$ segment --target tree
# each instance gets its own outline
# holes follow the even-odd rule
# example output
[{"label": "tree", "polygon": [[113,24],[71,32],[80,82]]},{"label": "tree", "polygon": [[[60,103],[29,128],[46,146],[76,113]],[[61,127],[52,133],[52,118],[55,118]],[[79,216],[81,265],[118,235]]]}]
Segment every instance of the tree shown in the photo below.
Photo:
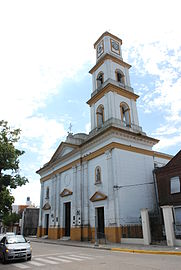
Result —
[{"label": "tree", "polygon": [[18,141],[20,137],[20,129],[11,129],[6,121],[2,120],[1,122],[0,120],[0,212],[2,215],[6,215],[11,211],[12,207],[12,203],[14,202],[14,198],[11,193],[11,189],[15,189],[19,186],[21,186],[27,183],[28,179],[24,177],[21,176],[19,172],[19,157],[24,154],[24,151],[18,150],[15,146],[15,145]]},{"label": "tree", "polygon": [[6,214],[3,218],[3,224],[8,227],[11,226],[12,226],[16,223],[19,222],[20,216],[19,214],[15,213],[9,213],[11,214]]}]

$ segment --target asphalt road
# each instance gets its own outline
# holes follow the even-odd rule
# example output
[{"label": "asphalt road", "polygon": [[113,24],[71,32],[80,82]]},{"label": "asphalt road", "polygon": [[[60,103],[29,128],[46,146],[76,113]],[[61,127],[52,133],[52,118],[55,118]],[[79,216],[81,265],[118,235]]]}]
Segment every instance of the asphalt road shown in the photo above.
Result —
[{"label": "asphalt road", "polygon": [[18,270],[22,269],[45,270],[55,270],[59,269],[68,270],[103,270],[146,270],[160,269],[169,270],[177,270],[181,269],[181,256],[163,255],[154,255],[129,253],[117,252],[106,250],[95,249],[89,248],[84,248],[67,246],[51,244],[44,243],[32,242],[33,254],[33,259],[29,262],[24,261],[8,263],[7,265],[0,264],[0,270]]}]

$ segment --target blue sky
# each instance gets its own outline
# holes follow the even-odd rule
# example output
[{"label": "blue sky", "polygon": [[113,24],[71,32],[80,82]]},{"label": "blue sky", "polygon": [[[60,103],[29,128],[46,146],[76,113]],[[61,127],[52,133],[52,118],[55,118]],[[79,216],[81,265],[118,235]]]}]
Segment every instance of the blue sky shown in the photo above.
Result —
[{"label": "blue sky", "polygon": [[18,147],[26,151],[21,160],[21,173],[29,178],[29,184],[13,191],[17,204],[24,204],[27,196],[31,197],[32,202],[39,206],[39,195],[40,189],[39,176],[34,172],[49,160],[61,141],[65,139],[70,122],[72,124],[72,132],[88,132],[90,124],[89,106],[85,102],[90,98],[92,87],[91,75],[87,72],[95,65],[95,52],[93,44],[103,32],[108,31],[124,40],[122,47],[124,61],[132,65],[130,71],[131,83],[135,93],[140,95],[137,104],[140,124],[147,135],[160,139],[154,150],[175,155],[180,150],[181,140],[181,42],[180,28],[181,22],[179,0],[166,1],[158,0],[147,1],[141,0],[114,1],[114,3],[106,0],[94,1],[77,0],[61,1],[51,0],[21,1],[0,1],[0,32],[1,36],[0,49],[0,87],[1,95],[0,118],[8,121],[11,126],[22,130],[21,137]]}]

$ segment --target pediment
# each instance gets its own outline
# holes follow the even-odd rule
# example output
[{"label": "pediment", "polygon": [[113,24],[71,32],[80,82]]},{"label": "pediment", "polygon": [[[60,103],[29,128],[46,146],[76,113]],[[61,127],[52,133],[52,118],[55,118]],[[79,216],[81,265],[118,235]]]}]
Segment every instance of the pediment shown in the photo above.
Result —
[{"label": "pediment", "polygon": [[103,200],[107,199],[107,195],[104,194],[98,191],[97,192],[96,191],[90,199],[90,201],[94,202],[97,201]]},{"label": "pediment", "polygon": [[51,207],[49,203],[47,201],[47,204],[46,202],[42,208],[43,210],[47,210],[51,209]]},{"label": "pediment", "polygon": [[68,196],[73,194],[73,192],[67,189],[64,189],[60,194],[61,198],[62,197]]},{"label": "pediment", "polygon": [[64,142],[62,142],[57,149],[51,159],[49,163],[53,162],[62,157],[71,152],[78,147],[77,146],[77,145],[72,144]]}]

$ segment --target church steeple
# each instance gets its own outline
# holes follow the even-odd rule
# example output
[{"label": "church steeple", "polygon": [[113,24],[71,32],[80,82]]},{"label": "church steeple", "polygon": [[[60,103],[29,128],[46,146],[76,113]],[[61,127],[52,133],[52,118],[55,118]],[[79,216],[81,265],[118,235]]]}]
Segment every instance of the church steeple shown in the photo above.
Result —
[{"label": "church steeple", "polygon": [[121,50],[122,40],[119,38],[113,35],[108,32],[104,32],[100,37],[94,44],[94,48],[96,49],[96,61],[97,61],[106,54],[108,53],[109,54],[115,56],[119,59],[122,59],[122,54]]},{"label": "church steeple", "polygon": [[138,132],[142,132],[141,127],[139,127],[138,115],[137,114],[136,101],[139,96],[134,93],[133,89],[130,84],[129,69],[132,66],[123,61],[121,48],[122,40],[108,32],[104,32],[95,43],[94,47],[96,50],[96,65],[89,71],[92,75],[92,81],[93,89],[91,97],[87,103],[90,105],[91,111],[91,130],[102,127],[109,121],[116,122],[118,126],[124,128]]}]

